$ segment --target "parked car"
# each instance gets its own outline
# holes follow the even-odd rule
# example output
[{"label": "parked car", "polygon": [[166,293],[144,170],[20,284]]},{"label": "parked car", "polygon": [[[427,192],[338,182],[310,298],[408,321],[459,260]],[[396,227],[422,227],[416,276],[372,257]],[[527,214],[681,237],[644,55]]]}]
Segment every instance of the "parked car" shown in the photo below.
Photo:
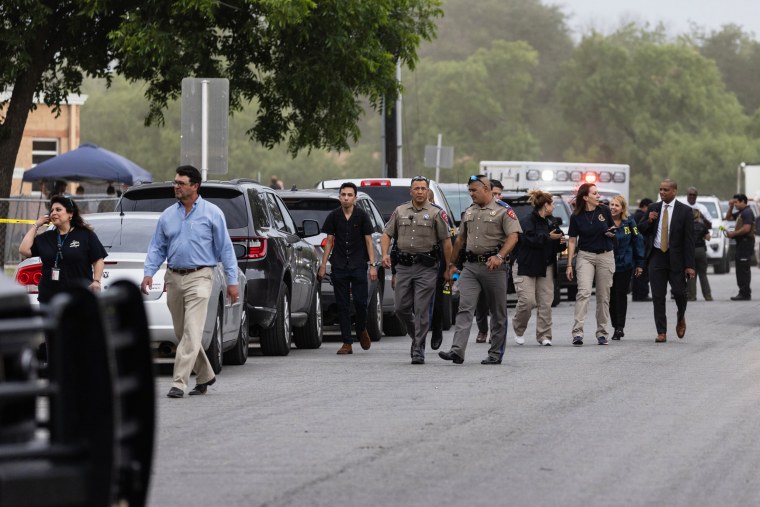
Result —
[{"label": "parked car", "polygon": [[[731,268],[730,255],[730,240],[721,232],[720,227],[728,228],[734,225],[724,220],[725,214],[722,210],[719,197],[708,195],[699,195],[696,202],[705,206],[710,214],[709,219],[712,222],[711,239],[705,243],[708,245],[706,250],[707,256],[708,264],[712,265],[716,274],[729,273]],[[678,200],[688,205],[686,196],[677,196]]]},{"label": "parked car", "polygon": [[[310,218],[318,220],[321,229],[328,214],[340,206],[338,189],[327,189],[311,190],[282,190],[278,192],[296,221]],[[369,290],[369,302],[367,330],[373,342],[382,338],[385,319],[398,319],[395,315],[394,294],[392,287],[392,273],[380,266],[377,273],[379,283],[370,281]],[[376,260],[381,261],[381,249],[380,242],[384,226],[380,213],[371,198],[365,192],[358,192],[356,206],[364,211],[369,215],[373,230],[372,234]],[[339,321],[339,314],[330,277],[330,264],[328,260],[326,277],[321,284],[323,319],[324,325],[337,325]],[[322,233],[307,239],[316,249],[320,258],[323,253],[327,235]],[[388,325],[391,330],[399,330],[399,324]]]},{"label": "parked car", "polygon": [[[339,188],[342,183],[347,181],[352,182],[363,192],[369,195],[373,200],[386,223],[395,209],[401,204],[411,200],[410,192],[411,178],[357,178],[359,179],[336,180],[326,180],[318,183],[316,188]],[[457,226],[454,220],[453,213],[445,196],[438,184],[434,180],[429,180],[429,187],[433,192],[435,203],[445,210],[451,233],[453,242],[457,233]],[[458,293],[443,294],[444,301],[443,308],[443,329],[448,330],[453,324],[458,306]],[[392,335],[397,333],[390,332],[386,323],[386,334]],[[399,334],[405,334],[404,327],[390,331],[404,331]],[[438,285],[442,287],[442,276]],[[403,325],[402,321],[395,319],[399,324]]]},{"label": "parked car", "polygon": [[[85,221],[91,225],[108,253],[102,278],[102,289],[106,292],[115,281],[128,280],[139,286],[143,278],[143,270],[149,244],[155,230],[160,213],[132,213],[122,216],[117,213],[100,213],[84,216]],[[221,262],[214,269],[212,280],[212,290],[205,323],[202,344],[215,373],[220,373],[223,364],[244,364],[248,356],[248,337],[245,331],[245,314],[242,303],[230,303],[226,298],[226,279]],[[178,341],[175,336],[171,315],[167,306],[164,279],[167,266],[165,262],[153,278],[153,288],[143,297],[147,314],[154,354],[159,357],[169,357],[174,355]],[[38,256],[21,261],[14,277],[17,283],[26,287],[33,305],[37,305],[37,285],[40,279],[42,265]],[[245,284],[245,275],[238,268],[238,280],[241,287]]]},{"label": "parked car", "polygon": [[[247,179],[236,179],[229,181],[205,181],[200,188],[200,195],[219,207],[224,213],[229,233],[239,255],[238,263],[247,281],[241,288],[241,299],[245,304],[248,334],[252,341],[260,343],[262,353],[266,355],[288,355],[292,342],[299,348],[320,348],[322,341],[322,318],[320,286],[317,275],[320,260],[314,248],[305,239],[319,234],[318,221],[306,219],[297,227],[284,203],[274,190]],[[136,186],[126,190],[116,209],[127,214],[138,211],[162,211],[176,202],[170,181]]]}]

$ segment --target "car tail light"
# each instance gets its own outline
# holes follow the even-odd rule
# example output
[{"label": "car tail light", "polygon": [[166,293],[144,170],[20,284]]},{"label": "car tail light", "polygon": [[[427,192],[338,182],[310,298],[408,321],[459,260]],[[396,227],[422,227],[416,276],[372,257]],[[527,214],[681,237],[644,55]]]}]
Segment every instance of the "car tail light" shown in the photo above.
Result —
[{"label": "car tail light", "polygon": [[360,186],[384,186],[390,187],[391,185],[391,181],[386,179],[374,179],[372,180],[362,180],[360,184]]},{"label": "car tail light", "polygon": [[36,263],[24,267],[18,270],[16,277],[16,282],[26,288],[28,293],[34,294],[38,293],[38,287],[42,274],[42,263]]},{"label": "car tail light", "polygon": [[246,249],[247,253],[245,257],[247,259],[261,259],[265,257],[267,252],[267,239],[262,237],[239,237],[235,238],[231,238],[233,242],[244,243],[246,244]]},{"label": "car tail light", "polygon": [[326,247],[327,243],[327,238],[324,238],[320,244],[320,246],[324,249]]}]

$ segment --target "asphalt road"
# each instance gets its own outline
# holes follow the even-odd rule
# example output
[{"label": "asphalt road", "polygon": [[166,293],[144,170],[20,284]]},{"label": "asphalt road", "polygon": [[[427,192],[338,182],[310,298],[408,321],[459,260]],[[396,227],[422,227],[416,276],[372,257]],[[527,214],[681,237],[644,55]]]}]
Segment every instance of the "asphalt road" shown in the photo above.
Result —
[{"label": "asphalt road", "polygon": [[[571,347],[572,304],[564,302],[554,309],[554,347],[539,347],[532,338],[533,321],[523,346],[515,345],[510,327],[504,365],[481,366],[488,344],[476,344],[474,326],[464,365],[443,362],[429,349],[425,366],[409,365],[409,337],[387,337],[364,352],[356,345],[352,356],[337,356],[338,341],[326,341],[318,351],[293,350],[288,357],[263,357],[254,353],[245,366],[226,367],[206,396],[167,399],[170,375],[157,378],[158,420],[150,505],[331,506],[587,506],[591,505],[752,506],[760,505],[760,336],[760,290],[753,302],[732,303],[727,299],[737,292],[734,273],[710,276],[715,301],[688,303],[686,339],[675,337],[675,304],[668,302],[669,331],[667,344],[655,344],[652,303],[630,303],[625,338],[608,346],[593,345],[593,305],[586,323],[587,345]],[[445,334],[443,349],[449,346],[453,330]]]}]

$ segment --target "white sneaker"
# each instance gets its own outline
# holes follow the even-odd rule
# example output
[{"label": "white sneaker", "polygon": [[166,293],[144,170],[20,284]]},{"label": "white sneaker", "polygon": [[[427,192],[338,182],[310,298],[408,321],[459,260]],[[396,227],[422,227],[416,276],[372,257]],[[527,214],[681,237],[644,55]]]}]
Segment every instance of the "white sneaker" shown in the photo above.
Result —
[{"label": "white sneaker", "polygon": [[547,339],[543,339],[541,342],[541,345],[544,346],[551,346],[552,344],[551,340]]},{"label": "white sneaker", "polygon": [[515,342],[519,345],[523,345],[525,342],[524,338],[521,336],[517,336],[516,334],[515,338]]}]

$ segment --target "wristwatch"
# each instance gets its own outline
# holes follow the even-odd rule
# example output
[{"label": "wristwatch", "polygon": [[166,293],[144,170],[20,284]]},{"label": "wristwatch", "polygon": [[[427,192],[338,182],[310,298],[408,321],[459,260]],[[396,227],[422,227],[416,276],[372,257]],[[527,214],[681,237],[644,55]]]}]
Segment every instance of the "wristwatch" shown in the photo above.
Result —
[{"label": "wristwatch", "polygon": [[378,261],[379,262],[372,263],[368,263],[370,267],[379,267],[383,264],[382,263]]},{"label": "wristwatch", "polygon": [[504,257],[499,253],[497,253],[496,256],[498,258],[503,262],[504,262]]}]

